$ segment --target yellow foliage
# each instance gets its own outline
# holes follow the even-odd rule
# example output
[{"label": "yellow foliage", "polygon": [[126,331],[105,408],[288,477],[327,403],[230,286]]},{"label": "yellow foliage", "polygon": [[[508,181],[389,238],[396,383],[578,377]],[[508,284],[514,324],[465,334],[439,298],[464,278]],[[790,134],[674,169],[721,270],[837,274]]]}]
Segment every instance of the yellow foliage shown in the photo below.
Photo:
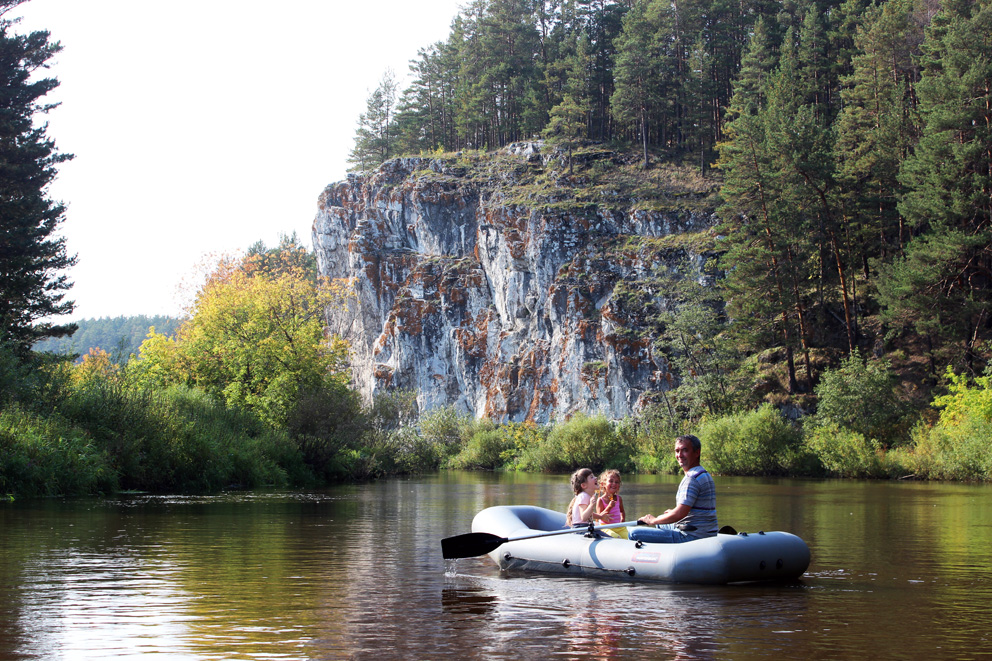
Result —
[{"label": "yellow foliage", "polygon": [[180,351],[176,339],[157,332],[155,327],[151,327],[145,339],[140,346],[137,359],[133,356],[129,368],[136,383],[145,387],[162,387],[172,384],[186,382],[185,374],[180,367]]},{"label": "yellow foliage", "polygon": [[108,353],[99,347],[95,347],[90,349],[88,353],[82,357],[82,362],[75,369],[73,377],[78,382],[83,382],[98,378],[108,379],[114,376],[118,373],[118,366],[112,362]]},{"label": "yellow foliage", "polygon": [[988,376],[974,378],[974,386],[970,385],[970,380],[966,374],[957,375],[949,366],[945,373],[945,377],[949,379],[948,394],[936,397],[933,402],[935,406],[942,408],[940,415],[940,424],[944,426],[955,426],[970,415],[976,416],[986,421],[992,420],[992,377]]},{"label": "yellow foliage", "polygon": [[224,256],[216,259],[213,271],[207,274],[192,303],[189,318],[171,339],[151,331],[141,347],[136,372],[141,382],[149,384],[181,383],[201,387],[235,404],[257,410],[265,417],[277,422],[298,393],[334,382],[347,384],[349,347],[343,339],[325,334],[324,317],[327,310],[342,306],[353,291],[352,281],[320,279],[307,266],[304,253],[289,251],[282,255],[263,254],[243,259]]}]

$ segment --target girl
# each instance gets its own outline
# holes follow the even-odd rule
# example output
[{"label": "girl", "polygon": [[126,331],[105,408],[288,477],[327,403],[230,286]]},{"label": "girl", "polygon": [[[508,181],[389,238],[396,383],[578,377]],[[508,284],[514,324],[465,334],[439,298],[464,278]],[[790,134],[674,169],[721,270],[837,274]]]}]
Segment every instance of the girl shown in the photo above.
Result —
[{"label": "girl", "polygon": [[[625,512],[622,498],[619,494],[619,490],[622,483],[619,472],[615,469],[608,469],[601,474],[598,480],[602,491],[597,508],[597,515],[604,524],[620,523],[625,520]],[[628,533],[626,527],[601,531],[612,536],[626,538]]]},{"label": "girl", "polygon": [[588,525],[594,518],[601,518],[597,512],[599,500],[597,492],[597,478],[591,469],[583,468],[574,472],[571,477],[571,484],[575,496],[570,503],[566,517],[566,525],[575,527]]}]

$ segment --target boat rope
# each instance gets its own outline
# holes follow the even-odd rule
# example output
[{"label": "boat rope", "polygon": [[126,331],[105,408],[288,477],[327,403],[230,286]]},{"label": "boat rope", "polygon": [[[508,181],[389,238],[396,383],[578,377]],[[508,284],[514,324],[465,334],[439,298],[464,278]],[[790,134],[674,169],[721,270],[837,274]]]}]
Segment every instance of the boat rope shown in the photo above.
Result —
[{"label": "boat rope", "polygon": [[[572,568],[596,570],[609,573],[622,573],[632,577],[636,574],[636,570],[633,566],[621,569],[604,567],[593,565],[585,565],[573,563],[567,558],[562,560],[561,565],[566,568]],[[534,560],[529,560],[521,558],[514,558],[510,552],[504,552],[503,557],[504,561],[509,561],[513,559],[522,560],[525,562],[534,562],[542,564],[551,564],[544,561]]]}]

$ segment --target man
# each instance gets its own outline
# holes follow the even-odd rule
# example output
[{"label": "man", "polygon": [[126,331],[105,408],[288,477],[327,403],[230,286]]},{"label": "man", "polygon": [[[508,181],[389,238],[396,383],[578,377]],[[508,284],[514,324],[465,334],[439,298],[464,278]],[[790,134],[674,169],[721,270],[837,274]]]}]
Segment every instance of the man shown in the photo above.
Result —
[{"label": "man", "polygon": [[678,489],[676,507],[668,510],[659,516],[648,515],[638,519],[638,523],[649,527],[630,528],[629,539],[655,543],[675,543],[715,536],[718,530],[716,510],[716,490],[712,476],[700,465],[701,441],[695,435],[684,435],[676,439],[675,452],[679,465],[685,473]]}]

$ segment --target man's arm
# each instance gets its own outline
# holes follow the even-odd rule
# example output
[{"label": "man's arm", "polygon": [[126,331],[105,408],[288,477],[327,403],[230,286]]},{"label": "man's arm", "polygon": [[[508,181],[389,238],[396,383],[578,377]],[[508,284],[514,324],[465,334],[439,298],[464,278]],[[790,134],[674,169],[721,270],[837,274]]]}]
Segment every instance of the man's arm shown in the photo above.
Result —
[{"label": "man's arm", "polygon": [[690,513],[691,507],[685,504],[678,504],[675,508],[667,510],[661,515],[657,516],[647,515],[637,520],[649,525],[655,525],[673,523],[680,521]]}]

